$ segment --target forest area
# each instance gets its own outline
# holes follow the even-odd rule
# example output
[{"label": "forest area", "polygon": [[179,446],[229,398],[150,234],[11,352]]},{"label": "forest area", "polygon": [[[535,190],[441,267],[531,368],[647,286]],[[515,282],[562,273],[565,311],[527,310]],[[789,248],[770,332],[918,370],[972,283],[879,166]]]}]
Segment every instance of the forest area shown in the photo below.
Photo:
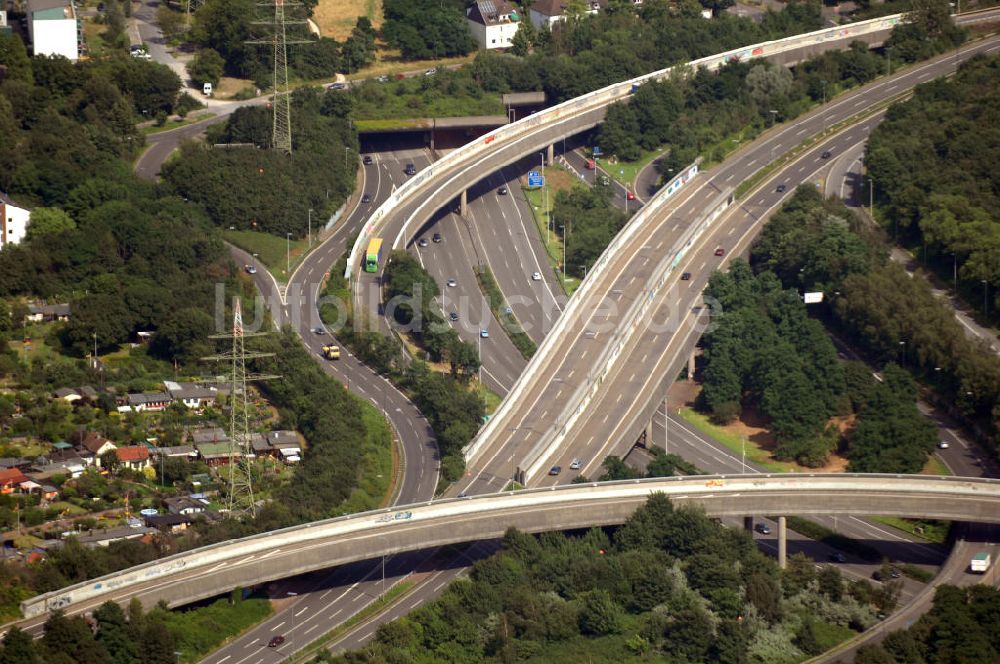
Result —
[{"label": "forest area", "polygon": [[796,662],[823,651],[873,624],[877,613],[893,608],[898,582],[875,586],[866,580],[847,581],[834,566],[818,566],[805,556],[794,556],[785,571],[758,550],[747,533],[722,526],[692,507],[674,507],[664,495],[654,495],[621,528],[565,534],[553,532],[535,536],[509,530],[498,553],[474,565],[469,578],[453,582],[440,598],[377,630],[374,641],[363,649],[338,656],[323,655],[313,661],[350,664],[431,659],[456,662],[576,662],[588,659],[605,662],[674,661],[727,664],[778,664]]},{"label": "forest area", "polygon": [[989,322],[1000,320],[1000,177],[997,166],[1000,161],[1000,56],[978,57],[963,64],[955,78],[935,80],[918,87],[912,99],[894,105],[870,138],[865,159],[875,184],[874,194],[877,218],[894,240],[912,249],[924,265],[936,272],[940,282],[957,289],[963,300]]}]

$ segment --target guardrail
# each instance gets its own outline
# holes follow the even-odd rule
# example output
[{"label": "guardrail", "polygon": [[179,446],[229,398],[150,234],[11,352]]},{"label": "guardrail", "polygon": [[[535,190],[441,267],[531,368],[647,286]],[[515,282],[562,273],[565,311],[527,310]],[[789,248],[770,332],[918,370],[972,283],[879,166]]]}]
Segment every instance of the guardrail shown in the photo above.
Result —
[{"label": "guardrail", "polygon": [[[745,60],[772,56],[806,46],[842,40],[891,29],[903,19],[902,13],[852,24],[824,29],[778,40],[773,40],[738,48],[640,76],[624,82],[616,83],[559,104],[505,126],[450,153],[421,171],[386,199],[372,215],[359,234],[349,254],[344,277],[351,279],[368,239],[375,235],[380,226],[402,201],[413,198],[424,185],[439,175],[465,162],[472,168],[474,158],[507,144],[513,139],[554,121],[571,118],[630,96],[637,86],[651,80],[658,80],[668,77],[673,71],[684,68],[706,68],[712,70],[732,60]],[[416,216],[411,214],[393,243],[394,249]]]},{"label": "guardrail", "polygon": [[[523,376],[529,372],[536,373],[542,370],[535,361],[535,357],[547,357],[552,347],[559,342],[566,331],[579,316],[582,310],[580,303],[586,299],[605,270],[613,255],[639,231],[651,212],[658,209],[679,190],[696,176],[702,159],[700,157],[669,181],[646,206],[641,209],[611,241],[591,268],[586,278],[552,328],[545,336]],[[515,403],[531,381],[519,379],[510,391],[493,417],[480,430],[475,438],[464,448],[463,453],[467,461],[478,453],[485,441],[496,431],[509,403]],[[566,424],[557,422],[542,436],[547,441],[556,429],[564,428]],[[600,367],[603,356],[593,364]],[[592,375],[590,382],[599,384],[600,379],[594,380]],[[580,398],[580,394],[573,397]]]},{"label": "guardrail", "polygon": [[[899,510],[909,516],[970,517],[986,522],[1000,522],[1000,479],[919,476],[809,473],[789,475],[731,475],[663,478],[572,485],[435,501],[367,512],[320,521],[196,549],[31,598],[20,604],[26,618],[89,601],[155,580],[160,588],[167,585],[167,577],[190,570],[206,575],[240,562],[239,558],[273,552],[282,547],[334,538],[336,542],[347,542],[347,535],[393,533],[395,524],[424,522],[436,532],[454,517],[481,518],[482,512],[555,507],[570,512],[591,502],[638,501],[655,492],[692,500],[711,496],[711,505],[718,506],[718,499],[724,495],[740,498],[734,509],[755,514],[752,500],[756,494],[762,501],[760,509],[775,513],[774,499],[789,507],[789,513],[825,511],[843,513],[871,510],[892,514]],[[871,495],[879,493],[914,498],[906,507],[896,511],[884,501],[871,500]],[[863,491],[862,508],[832,505],[832,496],[853,494]],[[810,508],[788,498],[809,492],[820,492],[822,500]],[[407,543],[418,549],[424,541],[414,536]],[[249,568],[255,571],[264,558],[263,554]],[[377,546],[381,537],[371,537],[371,546]],[[369,551],[360,551],[356,559],[363,559]]]},{"label": "guardrail", "polygon": [[[573,424],[586,408],[598,391],[601,384],[613,367],[618,356],[641,326],[641,321],[648,320],[648,314],[669,277],[679,264],[688,251],[711,225],[734,201],[731,187],[717,196],[700,217],[700,221],[687,229],[670,250],[666,252],[651,274],[639,297],[634,301],[617,328],[618,334],[613,344],[606,346],[594,364],[602,369],[596,377],[590,376],[566,402],[567,408],[572,410],[569,416],[565,418],[565,408],[563,423],[556,435],[540,440],[525,458],[526,467],[524,481],[528,482],[539,473],[545,472],[545,462],[562,443]],[[657,195],[640,211],[644,221],[660,208],[670,197]],[[567,309],[584,307],[585,298],[574,297]],[[606,252],[609,261],[612,254],[617,253],[617,246],[614,251]],[[551,333],[546,339],[555,337]]]}]

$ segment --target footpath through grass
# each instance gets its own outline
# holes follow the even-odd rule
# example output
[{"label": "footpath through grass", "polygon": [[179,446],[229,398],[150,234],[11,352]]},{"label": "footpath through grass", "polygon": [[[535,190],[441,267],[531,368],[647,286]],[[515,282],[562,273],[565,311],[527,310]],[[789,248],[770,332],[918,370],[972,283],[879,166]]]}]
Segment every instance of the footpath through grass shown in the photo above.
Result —
[{"label": "footpath through grass", "polygon": [[290,274],[289,267],[286,262],[290,263],[290,270],[293,271],[306,254],[309,247],[305,239],[288,241],[284,238],[262,232],[242,230],[227,230],[223,232],[224,238],[236,246],[252,254],[257,254],[257,260],[265,266],[278,281],[286,282]]}]

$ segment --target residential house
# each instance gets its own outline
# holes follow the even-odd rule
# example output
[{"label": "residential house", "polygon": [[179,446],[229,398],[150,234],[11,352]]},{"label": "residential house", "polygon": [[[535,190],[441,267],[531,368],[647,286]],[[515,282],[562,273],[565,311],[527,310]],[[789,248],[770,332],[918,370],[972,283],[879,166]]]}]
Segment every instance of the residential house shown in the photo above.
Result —
[{"label": "residential house", "polygon": [[178,514],[191,515],[205,512],[206,504],[189,496],[180,496],[178,497],[171,497],[164,500],[170,514]]},{"label": "residential house", "polygon": [[125,413],[131,411],[139,412],[148,411],[153,412],[165,410],[171,403],[172,399],[169,394],[161,392],[154,393],[132,393],[127,395],[124,404],[118,406],[117,410],[121,413]]},{"label": "residential house", "polygon": [[78,18],[74,0],[27,0],[26,15],[29,36],[33,55],[47,55],[62,56],[72,61],[79,60],[82,31],[82,25]]},{"label": "residential house", "polygon": [[220,427],[204,427],[189,430],[189,434],[191,439],[192,444],[197,445],[201,443],[226,442],[229,440],[227,433]]},{"label": "residential house", "polygon": [[164,381],[164,385],[168,394],[176,401],[183,403],[187,408],[199,410],[206,406],[214,403],[219,394],[218,389],[194,383],[182,383],[171,381]]},{"label": "residential house", "polygon": [[85,449],[75,449],[71,448],[54,451],[42,458],[46,459],[48,464],[62,463],[79,464],[85,468],[90,467],[98,467],[99,459],[92,453]]},{"label": "residential house", "polygon": [[75,478],[83,474],[86,468],[89,464],[84,460],[78,457],[61,461],[52,462],[40,456],[41,461],[32,466],[27,473],[30,478],[37,482],[42,483],[56,476],[61,476]]},{"label": "residential house", "polygon": [[0,470],[13,469],[11,468],[19,469],[23,471],[29,468],[33,463],[32,459],[21,457],[5,457],[0,459]]},{"label": "residential house", "polygon": [[6,10],[0,10],[0,34],[5,34],[9,35],[12,34],[12,26],[10,25]]},{"label": "residential house", "polygon": [[66,536],[75,536],[81,544],[89,547],[100,546],[107,547],[111,542],[140,538],[158,533],[156,529],[148,527],[141,527],[124,526],[115,528],[90,530],[85,533],[70,533]]},{"label": "residential house", "polygon": [[241,451],[237,447],[232,445],[228,442],[210,442],[206,443],[197,443],[195,446],[201,459],[205,461],[210,467],[214,467],[222,465],[226,465],[242,457]]},{"label": "residential house", "polygon": [[0,470],[0,494],[7,495],[14,493],[22,483],[29,481],[29,477],[24,474],[19,468],[11,468],[9,469]]},{"label": "residential house", "polygon": [[197,457],[197,453],[194,447],[190,445],[182,445],[180,446],[171,446],[154,448],[150,453],[160,457],[167,458],[182,458],[186,460],[190,460]]},{"label": "residential house", "polygon": [[172,513],[163,515],[150,515],[144,517],[145,523],[147,527],[154,528],[163,532],[175,533],[184,531],[194,522],[195,517],[189,514],[182,514]]},{"label": "residential house", "polygon": [[71,311],[69,303],[53,304],[46,304],[30,303],[27,305],[28,313],[25,318],[25,322],[41,322],[64,321],[69,319]]},{"label": "residential house", "polygon": [[301,444],[297,432],[289,430],[279,430],[261,434],[257,433],[251,434],[251,446],[254,453],[259,456],[270,456],[291,463],[298,462],[301,457]]},{"label": "residential house", "polygon": [[149,451],[147,447],[141,445],[122,447],[115,449],[116,457],[123,467],[131,470],[140,471],[151,465]]},{"label": "residential house", "polygon": [[513,37],[517,32],[521,18],[513,6],[506,0],[476,0],[467,10],[467,20],[470,30],[481,48],[488,49],[509,48],[512,44]]},{"label": "residential house", "polygon": [[79,451],[88,453],[93,456],[93,464],[97,467],[101,467],[100,457],[108,452],[115,450],[117,446],[115,443],[96,432],[87,432],[80,442]]},{"label": "residential house", "polygon": [[[544,26],[551,29],[555,24],[566,19],[566,10],[570,0],[535,0],[532,4],[529,11],[529,18],[534,26],[540,29]],[[590,14],[595,14],[602,8],[607,5],[607,0],[585,0],[581,3],[585,13]]]},{"label": "residential house", "polygon": [[30,216],[30,211],[17,205],[5,194],[0,191],[0,250],[6,246],[20,243],[25,238]]}]

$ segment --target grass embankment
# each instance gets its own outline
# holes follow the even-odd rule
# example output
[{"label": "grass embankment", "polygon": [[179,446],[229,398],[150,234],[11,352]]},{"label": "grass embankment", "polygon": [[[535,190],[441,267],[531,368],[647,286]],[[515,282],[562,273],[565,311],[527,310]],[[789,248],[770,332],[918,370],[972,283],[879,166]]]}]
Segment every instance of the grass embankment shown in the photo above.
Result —
[{"label": "grass embankment", "polygon": [[724,445],[737,455],[742,455],[745,449],[746,458],[747,462],[751,462],[771,472],[800,472],[800,468],[795,463],[777,461],[772,458],[770,452],[760,446],[751,439],[745,439],[711,423],[707,417],[689,408],[681,408],[680,413],[681,417],[694,426],[698,430]]},{"label": "grass embankment", "polygon": [[487,415],[492,416],[496,411],[502,401],[502,397],[480,383],[477,386],[477,391],[485,404],[485,408]]},{"label": "grass embankment", "polygon": [[926,520],[906,519],[888,516],[871,517],[872,520],[902,531],[914,536],[933,543],[943,544],[948,541],[952,522]]},{"label": "grass embankment", "polygon": [[393,604],[400,600],[416,586],[416,582],[411,580],[403,580],[388,589],[383,596],[364,608],[353,616],[285,660],[289,664],[309,661],[311,657],[344,635],[352,628],[388,608]]},{"label": "grass embankment", "polygon": [[263,232],[240,230],[227,230],[223,232],[225,239],[240,248],[252,254],[257,254],[257,258],[271,273],[279,281],[287,281],[290,272],[286,261],[290,262],[290,268],[292,272],[308,251],[308,243],[303,239],[290,242],[283,238]]},{"label": "grass embankment", "polygon": [[158,126],[154,124],[144,126],[139,129],[143,135],[147,136],[173,130],[178,128],[196,123],[202,120],[214,116],[209,112],[197,112],[187,116],[181,120],[170,120],[163,124]]},{"label": "grass embankment", "polygon": [[386,506],[394,492],[396,478],[401,472],[392,452],[393,444],[393,434],[389,423],[379,410],[369,403],[358,398],[367,434],[362,452],[362,460],[358,470],[358,485],[347,499],[338,509],[338,513],[349,514],[375,509]]},{"label": "grass embankment", "polygon": [[184,611],[168,611],[157,609],[152,612],[160,617],[174,637],[180,663],[196,662],[228,641],[259,623],[273,613],[273,608],[269,600],[258,598],[250,598],[232,603],[227,599],[221,599],[209,605]]},{"label": "grass embankment", "polygon": [[549,216],[556,192],[550,191],[547,197],[547,201],[542,189],[532,189],[522,186],[522,191],[531,209],[551,266],[559,277],[564,291],[567,296],[571,296],[580,285],[581,280],[571,276],[564,275],[561,268],[564,263],[564,258],[562,240],[558,233],[548,231],[547,226]]},{"label": "grass embankment", "polygon": [[367,17],[375,29],[380,28],[382,21],[382,5],[381,0],[320,0],[314,10],[312,17],[321,31],[322,36],[332,38],[342,42],[348,38],[356,24],[357,18],[361,16]]},{"label": "grass embankment", "polygon": [[[352,115],[361,121],[397,118],[407,119],[420,118],[440,118],[474,116],[507,116],[500,95],[483,93],[477,89],[462,85],[454,85],[446,80],[439,80],[444,74],[430,76],[415,76],[401,80],[389,80],[384,82],[370,81],[351,91],[353,102]],[[456,74],[450,74],[445,78],[454,78]],[[415,68],[412,63],[408,69]]]},{"label": "grass embankment", "polygon": [[490,306],[496,319],[500,322],[502,328],[525,359],[530,359],[537,349],[536,345],[524,331],[520,323],[512,312],[508,314],[506,300],[500,290],[490,269],[486,267],[481,270],[476,270],[477,279],[481,290]]}]

